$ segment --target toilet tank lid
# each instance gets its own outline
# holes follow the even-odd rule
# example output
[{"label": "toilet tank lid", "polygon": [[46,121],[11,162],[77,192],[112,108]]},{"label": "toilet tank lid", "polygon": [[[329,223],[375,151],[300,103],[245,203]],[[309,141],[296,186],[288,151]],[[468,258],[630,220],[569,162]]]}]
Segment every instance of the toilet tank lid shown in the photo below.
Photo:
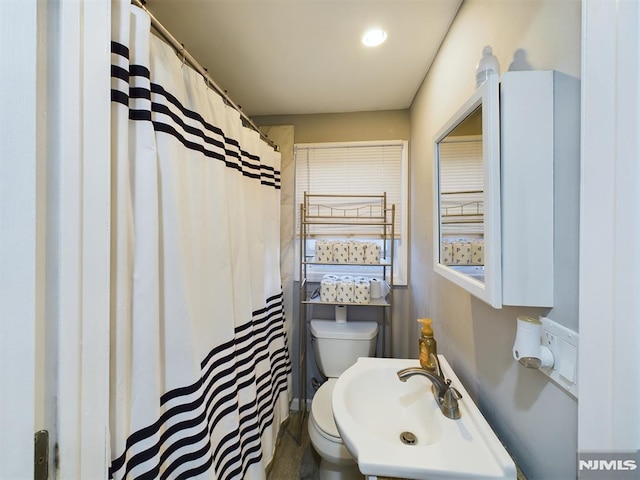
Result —
[{"label": "toilet tank lid", "polygon": [[350,321],[343,323],[339,323],[332,320],[327,320],[311,319],[310,325],[312,335],[317,338],[336,339],[367,340],[373,339],[377,334],[378,326],[377,322],[367,321]]}]

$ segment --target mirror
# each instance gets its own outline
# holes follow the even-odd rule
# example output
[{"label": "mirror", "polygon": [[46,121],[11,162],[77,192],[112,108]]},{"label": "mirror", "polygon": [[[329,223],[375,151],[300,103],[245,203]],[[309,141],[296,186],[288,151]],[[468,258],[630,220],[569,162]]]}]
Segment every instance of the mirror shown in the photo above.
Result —
[{"label": "mirror", "polygon": [[496,308],[501,308],[500,162],[499,110],[498,95],[498,75],[492,75],[439,131],[434,140],[434,270]]}]

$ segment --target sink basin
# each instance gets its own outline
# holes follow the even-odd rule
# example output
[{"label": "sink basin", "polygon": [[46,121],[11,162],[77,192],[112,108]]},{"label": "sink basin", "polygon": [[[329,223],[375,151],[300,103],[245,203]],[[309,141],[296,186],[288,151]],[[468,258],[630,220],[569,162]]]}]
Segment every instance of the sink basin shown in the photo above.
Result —
[{"label": "sink basin", "polygon": [[431,380],[417,375],[401,383],[396,372],[407,367],[419,367],[419,362],[415,359],[361,358],[338,378],[333,391],[332,404],[334,416],[338,430],[347,448],[357,462],[361,473],[370,476],[387,476],[408,479],[450,480],[477,479],[516,479],[516,469],[512,460],[460,382],[443,356],[438,355],[445,376],[462,395],[459,403],[461,418],[456,420],[448,419],[442,414],[431,390]]}]

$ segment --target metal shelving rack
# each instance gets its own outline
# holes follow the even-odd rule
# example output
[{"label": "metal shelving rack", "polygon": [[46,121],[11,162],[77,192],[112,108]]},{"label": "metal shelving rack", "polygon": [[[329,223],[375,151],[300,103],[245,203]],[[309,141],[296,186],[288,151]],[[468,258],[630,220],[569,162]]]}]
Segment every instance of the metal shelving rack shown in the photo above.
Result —
[{"label": "metal shelving rack", "polygon": [[[311,194],[305,193],[300,209],[299,308],[298,345],[298,393],[299,409],[302,413],[296,439],[300,444],[302,423],[307,410],[307,343],[309,310],[315,305],[337,305],[341,303],[321,302],[319,298],[310,298],[317,288],[318,282],[309,282],[308,268],[313,265],[332,265],[376,269],[389,284],[390,292],[385,298],[372,300],[369,304],[349,304],[350,306],[379,307],[382,312],[380,326],[383,357],[392,357],[393,269],[394,265],[395,205],[388,205],[386,193],[379,195],[331,195]],[[379,264],[338,263],[334,264],[320,263],[314,261],[314,257],[307,252],[307,240],[311,238],[354,237],[361,233],[358,228],[365,230],[368,237],[373,235],[382,240],[381,259]],[[335,234],[335,227],[346,227],[342,233]],[[345,204],[344,208],[334,206],[337,204]]]}]

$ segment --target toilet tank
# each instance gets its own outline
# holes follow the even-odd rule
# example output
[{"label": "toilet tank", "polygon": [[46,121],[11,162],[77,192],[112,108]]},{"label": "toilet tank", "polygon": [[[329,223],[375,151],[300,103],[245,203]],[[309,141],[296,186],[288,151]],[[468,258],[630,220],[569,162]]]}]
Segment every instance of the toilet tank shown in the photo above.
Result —
[{"label": "toilet tank", "polygon": [[378,326],[377,322],[367,321],[353,321],[342,323],[338,323],[332,320],[324,320],[312,319],[310,323],[313,349],[316,362],[321,373],[329,378],[336,378],[349,367],[354,364],[359,357],[369,357],[375,354]]}]

